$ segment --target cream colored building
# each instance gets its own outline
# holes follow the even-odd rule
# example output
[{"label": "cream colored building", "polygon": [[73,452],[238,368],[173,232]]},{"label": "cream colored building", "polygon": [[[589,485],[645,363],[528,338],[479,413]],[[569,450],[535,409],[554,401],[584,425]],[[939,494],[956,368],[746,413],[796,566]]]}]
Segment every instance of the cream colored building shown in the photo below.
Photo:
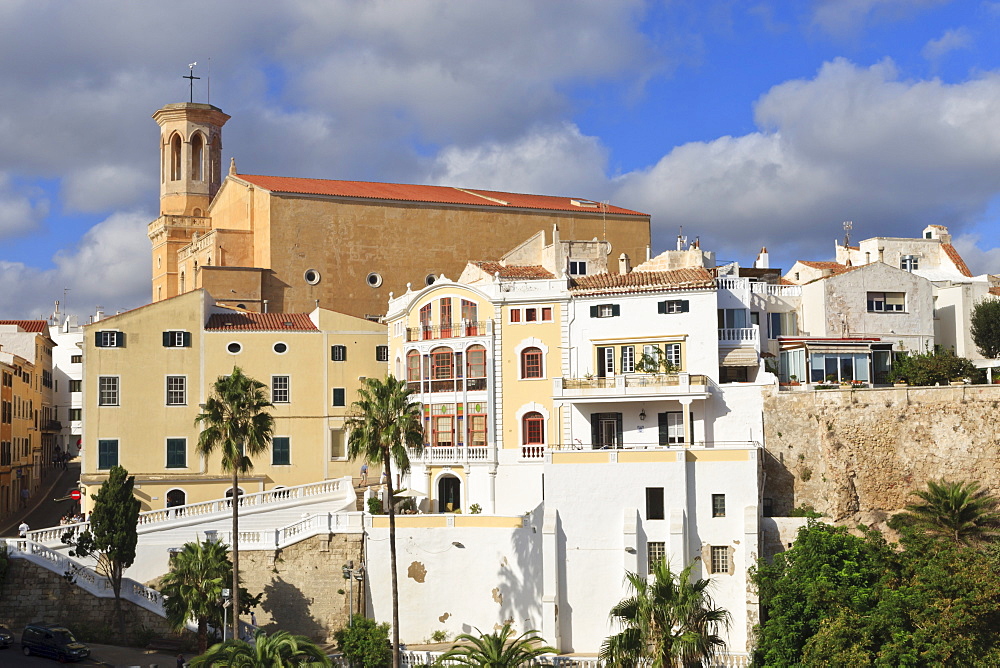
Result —
[{"label": "cream colored building", "polygon": [[469,257],[497,257],[510,248],[510,239],[522,239],[558,224],[566,238],[603,240],[610,249],[641,261],[646,258],[650,241],[649,215],[582,198],[529,195],[452,187],[325,180],[238,174],[233,163],[224,179],[221,166],[222,128],[230,117],[212,105],[196,103],[168,104],[153,115],[160,128],[161,214],[147,229],[152,245],[152,300],[159,301],[202,287],[224,303],[255,311],[308,311],[318,305],[362,317],[383,315],[391,291],[399,294],[409,286],[418,289],[439,274],[458,276]]},{"label": "cream colored building", "polygon": [[294,314],[241,312],[217,306],[207,291],[197,290],[87,325],[84,343],[84,441],[81,483],[87,487],[102,484],[111,465],[120,464],[136,476],[136,490],[144,511],[225,497],[232,477],[221,470],[219,454],[203,457],[196,450],[200,429],[194,422],[216,379],[230,373],[235,366],[267,385],[275,419],[272,445],[254,464],[254,472],[241,479],[244,494],[352,475],[356,465],[346,460],[344,421],[363,378],[387,374],[387,349],[384,325],[323,309]]}]

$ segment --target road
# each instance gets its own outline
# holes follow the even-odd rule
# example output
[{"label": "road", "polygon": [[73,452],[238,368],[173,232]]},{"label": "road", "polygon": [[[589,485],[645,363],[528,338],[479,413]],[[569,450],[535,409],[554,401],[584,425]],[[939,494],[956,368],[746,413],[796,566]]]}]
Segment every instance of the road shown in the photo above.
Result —
[{"label": "road", "polygon": [[17,526],[25,519],[32,529],[39,529],[58,525],[62,516],[71,511],[79,508],[79,503],[68,499],[60,501],[55,500],[67,498],[70,491],[77,487],[80,474],[80,461],[70,462],[65,471],[54,471],[43,481],[39,490],[29,499],[27,512],[13,514],[0,525],[0,536],[13,537],[17,536]]}]

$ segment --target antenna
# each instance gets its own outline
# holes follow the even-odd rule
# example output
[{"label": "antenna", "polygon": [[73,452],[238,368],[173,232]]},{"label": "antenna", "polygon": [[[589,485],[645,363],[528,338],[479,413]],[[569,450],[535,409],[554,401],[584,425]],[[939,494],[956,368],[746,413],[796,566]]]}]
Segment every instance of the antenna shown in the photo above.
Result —
[{"label": "antenna", "polygon": [[189,80],[189,88],[190,102],[194,103],[193,102],[193,80],[200,80],[200,77],[193,76],[193,70],[197,63],[198,62],[194,62],[189,64],[189,75],[181,77]]},{"label": "antenna", "polygon": [[210,83],[211,75],[210,77],[211,71],[211,57],[209,57],[207,66],[208,70],[207,77],[207,103],[210,104],[210,94],[211,90]]},{"label": "antenna", "polygon": [[850,233],[853,228],[853,221],[843,221],[843,228],[845,232],[844,243],[845,248],[850,245]]}]

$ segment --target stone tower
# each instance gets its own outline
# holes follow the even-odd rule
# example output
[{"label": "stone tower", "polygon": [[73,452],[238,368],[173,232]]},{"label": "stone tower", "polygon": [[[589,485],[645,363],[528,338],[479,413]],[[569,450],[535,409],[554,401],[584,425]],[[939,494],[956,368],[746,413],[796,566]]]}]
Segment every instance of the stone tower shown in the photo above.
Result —
[{"label": "stone tower", "polygon": [[201,103],[177,103],[164,106],[152,115],[160,128],[160,217],[150,225],[148,232],[152,245],[152,298],[154,302],[185,292],[184,281],[193,281],[195,277],[185,277],[177,271],[179,250],[190,243],[196,235],[203,235],[211,230],[211,221],[205,214],[222,181],[221,153],[222,149],[221,129],[230,117],[217,107]]}]

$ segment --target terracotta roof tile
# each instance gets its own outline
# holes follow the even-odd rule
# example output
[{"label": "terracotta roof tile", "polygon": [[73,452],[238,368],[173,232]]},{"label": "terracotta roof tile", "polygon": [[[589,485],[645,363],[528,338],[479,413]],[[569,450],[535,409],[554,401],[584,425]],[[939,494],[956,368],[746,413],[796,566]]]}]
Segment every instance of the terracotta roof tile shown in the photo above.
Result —
[{"label": "terracotta roof tile", "polygon": [[[576,198],[512,193],[442,186],[329,180],[238,174],[237,178],[270,191],[303,194],[446,204],[570,211],[600,215],[605,212],[600,203],[581,198]],[[607,205],[606,213],[623,215],[648,216],[647,214],[615,206]],[[575,205],[574,201],[592,205],[588,206]]]},{"label": "terracotta roof tile", "polygon": [[0,320],[0,325],[16,325],[27,332],[42,333],[48,334],[48,323],[44,320]]},{"label": "terracotta roof tile", "polygon": [[799,261],[800,264],[813,268],[820,269],[831,269],[835,271],[847,269],[846,265],[831,261]]},{"label": "terracotta roof tile", "polygon": [[996,295],[1000,295],[1000,287],[992,287],[988,290],[990,294]]},{"label": "terracotta roof tile", "polygon": [[972,274],[965,262],[953,245],[949,243],[942,243],[942,247],[949,258],[955,265],[959,272],[966,276],[971,277]]},{"label": "terracotta roof tile", "polygon": [[551,279],[555,278],[554,274],[539,265],[505,265],[496,261],[473,261],[470,263],[477,266],[485,272],[491,275],[499,273],[501,278],[530,279]]},{"label": "terracotta roof tile", "polygon": [[223,314],[215,314],[211,315],[205,329],[219,331],[314,331],[318,329],[306,313],[270,313],[234,312]]},{"label": "terracotta roof tile", "polygon": [[710,273],[705,268],[685,268],[669,271],[647,271],[639,272],[633,271],[627,274],[608,273],[576,277],[571,287],[571,291],[577,294],[603,294],[632,293],[715,288],[715,283]]}]

